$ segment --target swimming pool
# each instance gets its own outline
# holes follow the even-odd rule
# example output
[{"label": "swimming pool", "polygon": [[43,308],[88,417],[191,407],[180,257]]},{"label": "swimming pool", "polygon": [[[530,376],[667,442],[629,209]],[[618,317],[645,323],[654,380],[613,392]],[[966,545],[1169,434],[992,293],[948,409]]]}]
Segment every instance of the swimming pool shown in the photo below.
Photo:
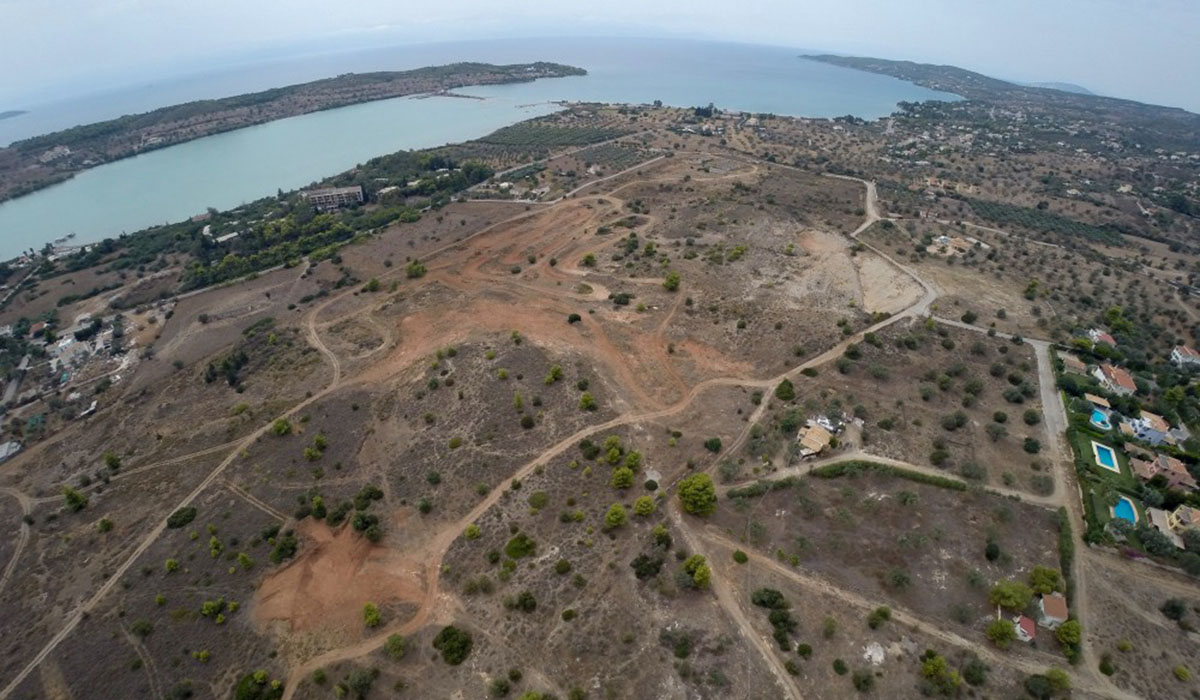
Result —
[{"label": "swimming pool", "polygon": [[1093,441],[1092,446],[1096,464],[1103,468],[1116,473],[1120,472],[1115,453],[1111,447],[1097,443]]},{"label": "swimming pool", "polygon": [[1113,517],[1124,519],[1132,524],[1136,525],[1138,521],[1138,516],[1133,503],[1129,498],[1122,495],[1116,505],[1111,508]]},{"label": "swimming pool", "polygon": [[1093,407],[1090,422],[1092,425],[1103,430],[1111,430],[1111,424],[1108,415],[1098,408]]}]

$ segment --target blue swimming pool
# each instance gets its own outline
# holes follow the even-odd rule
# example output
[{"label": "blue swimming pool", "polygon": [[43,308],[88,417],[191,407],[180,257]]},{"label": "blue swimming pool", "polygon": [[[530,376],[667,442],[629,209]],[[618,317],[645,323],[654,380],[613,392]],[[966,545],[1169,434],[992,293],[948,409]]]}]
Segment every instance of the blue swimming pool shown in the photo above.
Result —
[{"label": "blue swimming pool", "polygon": [[1106,430],[1111,429],[1111,424],[1108,415],[1098,408],[1093,408],[1090,420],[1091,424],[1101,429]]},{"label": "blue swimming pool", "polygon": [[1094,442],[1092,442],[1093,451],[1095,460],[1098,465],[1107,470],[1119,473],[1120,470],[1117,463],[1117,459],[1115,453],[1111,447]]},{"label": "blue swimming pool", "polygon": [[1137,524],[1138,518],[1136,510],[1132,501],[1126,497],[1122,496],[1115,506],[1112,507],[1113,516],[1119,518],[1123,519],[1133,524]]}]

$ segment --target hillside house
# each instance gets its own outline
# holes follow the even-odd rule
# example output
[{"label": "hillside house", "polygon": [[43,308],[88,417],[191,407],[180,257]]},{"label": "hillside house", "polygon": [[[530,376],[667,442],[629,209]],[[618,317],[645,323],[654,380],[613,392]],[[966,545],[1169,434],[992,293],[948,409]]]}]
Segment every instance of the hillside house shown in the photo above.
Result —
[{"label": "hillside house", "polygon": [[1109,364],[1102,364],[1093,371],[1093,375],[1107,391],[1118,395],[1125,396],[1133,395],[1136,391],[1137,387],[1131,375],[1123,369]]},{"label": "hillside house", "polygon": [[1153,445],[1158,446],[1165,442],[1173,443],[1174,439],[1170,436],[1171,426],[1162,416],[1143,410],[1137,418],[1127,419],[1122,426],[1122,432]]},{"label": "hillside house", "polygon": [[1055,629],[1069,618],[1067,601],[1064,596],[1058,593],[1051,593],[1040,596],[1038,602],[1038,622],[1048,629]]},{"label": "hillside house", "polygon": [[1014,626],[1017,638],[1023,642],[1029,643],[1033,642],[1036,636],[1036,623],[1031,618],[1021,615],[1013,619]]},{"label": "hillside house", "polygon": [[1200,527],[1200,509],[1195,508],[1187,505],[1180,505],[1174,511],[1167,513],[1167,520],[1168,526],[1172,531],[1180,532],[1189,527]]},{"label": "hillside house", "polygon": [[1093,344],[1106,344],[1113,348],[1117,346],[1116,340],[1110,334],[1103,330],[1098,328],[1092,328],[1087,333],[1087,337],[1091,340]]},{"label": "hillside house", "polygon": [[1173,363],[1182,368],[1187,367],[1200,367],[1200,353],[1189,347],[1181,345],[1175,347],[1172,351],[1170,358]]},{"label": "hillside house", "polygon": [[801,428],[797,436],[797,441],[799,448],[799,453],[801,457],[817,456],[828,447],[833,439],[833,434],[827,429],[810,420],[810,424]]},{"label": "hillside house", "polygon": [[1150,460],[1145,460],[1134,458],[1130,459],[1130,467],[1138,477],[1144,481],[1149,481],[1155,477],[1161,475],[1165,478],[1169,487],[1177,489],[1193,490],[1197,489],[1197,482],[1180,460],[1163,454],[1157,454]]},{"label": "hillside house", "polygon": [[1151,527],[1163,534],[1172,542],[1177,549],[1183,549],[1184,545],[1183,541],[1179,533],[1173,530],[1170,526],[1170,514],[1166,511],[1160,508],[1148,507],[1146,511]]},{"label": "hillside house", "polygon": [[1063,353],[1061,357],[1064,367],[1064,372],[1081,376],[1088,375],[1087,364],[1078,358],[1072,355]]}]

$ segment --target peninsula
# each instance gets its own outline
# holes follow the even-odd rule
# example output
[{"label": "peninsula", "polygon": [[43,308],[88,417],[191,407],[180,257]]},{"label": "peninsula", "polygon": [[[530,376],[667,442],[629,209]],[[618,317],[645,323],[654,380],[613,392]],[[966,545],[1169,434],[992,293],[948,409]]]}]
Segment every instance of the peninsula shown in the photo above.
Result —
[{"label": "peninsula", "polygon": [[466,86],[522,82],[538,79],[587,74],[583,69],[549,62],[503,65],[464,62],[397,72],[349,73],[326,79],[214,100],[199,100],[29,138],[0,149],[0,202],[24,195],[70,178],[86,169],[148,151],[223,132],[317,111],[408,95],[442,92]]}]

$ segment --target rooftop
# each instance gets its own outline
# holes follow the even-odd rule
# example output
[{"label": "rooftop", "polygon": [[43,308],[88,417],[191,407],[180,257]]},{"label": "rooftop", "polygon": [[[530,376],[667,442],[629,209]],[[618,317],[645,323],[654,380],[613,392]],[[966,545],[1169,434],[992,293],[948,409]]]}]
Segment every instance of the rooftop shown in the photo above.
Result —
[{"label": "rooftop", "polygon": [[1136,391],[1136,384],[1130,374],[1122,368],[1107,364],[1102,364],[1100,370],[1111,383],[1118,387],[1131,391]]},{"label": "rooftop", "polygon": [[1142,409],[1141,414],[1142,421],[1155,431],[1164,433],[1170,431],[1170,425],[1162,416],[1143,410]]},{"label": "rooftop", "polygon": [[1200,353],[1186,345],[1175,346],[1174,351],[1181,356],[1190,358],[1200,360]]},{"label": "rooftop", "polygon": [[798,434],[798,442],[808,451],[814,453],[818,453],[830,444],[832,437],[831,433],[824,428],[818,425],[809,425],[802,428]]},{"label": "rooftop", "polygon": [[1065,620],[1069,617],[1068,606],[1065,597],[1058,593],[1044,594],[1041,599],[1043,612],[1048,617]]}]

